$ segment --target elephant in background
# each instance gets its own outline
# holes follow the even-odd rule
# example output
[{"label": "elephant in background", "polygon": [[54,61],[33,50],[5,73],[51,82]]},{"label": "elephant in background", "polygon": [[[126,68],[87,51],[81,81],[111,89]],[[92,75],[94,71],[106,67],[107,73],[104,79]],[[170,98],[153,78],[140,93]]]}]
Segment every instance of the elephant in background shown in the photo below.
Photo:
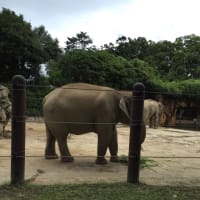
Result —
[{"label": "elephant in background", "polygon": [[151,99],[148,99],[144,100],[144,112],[143,114],[145,123],[150,125],[149,126],[149,127],[154,128],[158,128],[159,122],[159,120],[164,110],[164,106],[161,102]]},{"label": "elephant in background", "polygon": [[4,99],[8,98],[9,90],[8,88],[2,85],[0,85],[0,99]]},{"label": "elephant in background", "polygon": [[0,135],[4,136],[4,128],[5,128],[4,124],[6,120],[6,114],[3,108],[0,106]]},{"label": "elephant in background", "polygon": [[[46,142],[45,155],[46,159],[53,159],[58,158],[55,149],[55,141],[57,140],[61,157],[61,161],[66,162],[72,162],[73,158],[68,148],[67,141],[67,137],[69,133],[76,134],[78,135],[90,132],[95,132],[98,136],[97,153],[96,164],[106,164],[107,162],[105,155],[108,147],[111,155],[110,162],[118,162],[118,146],[116,124],[119,122],[129,124],[130,122],[130,117],[131,97],[124,97],[117,91],[111,88],[83,83],[73,83],[71,84],[65,85],[50,92],[43,100],[43,113],[46,129],[46,134],[47,138]],[[146,135],[146,127],[144,126],[141,135],[141,144],[144,140]]]},{"label": "elephant in background", "polygon": [[1,122],[0,120],[1,125],[1,129],[2,129],[0,132],[3,137],[11,137],[7,135],[6,136],[5,128],[8,123],[9,119],[10,121],[11,115],[11,109],[12,111],[11,103],[8,96],[9,92],[8,88],[2,85],[0,85],[0,114]]}]

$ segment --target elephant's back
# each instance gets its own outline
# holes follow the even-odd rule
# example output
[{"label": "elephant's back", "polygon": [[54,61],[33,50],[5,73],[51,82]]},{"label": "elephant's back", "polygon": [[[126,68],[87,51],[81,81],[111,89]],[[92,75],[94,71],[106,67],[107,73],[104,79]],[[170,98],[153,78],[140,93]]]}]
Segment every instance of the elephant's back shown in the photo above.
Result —
[{"label": "elephant's back", "polygon": [[71,89],[74,90],[72,89],[77,90],[87,90],[102,91],[115,91],[114,89],[109,87],[96,85],[85,83],[70,83],[72,84],[68,84],[61,87],[63,89],[69,89],[69,90]]},{"label": "elephant's back", "polygon": [[68,84],[55,89],[48,94],[47,94],[43,100],[43,104],[47,104],[45,103],[57,100],[56,101],[62,100],[63,98],[71,100],[76,99],[86,99],[89,101],[90,99],[93,100],[99,96],[105,96],[110,94],[112,95],[117,93],[117,91],[112,88],[108,87],[95,85],[84,83],[70,83],[72,84]]},{"label": "elephant's back", "polygon": [[[97,113],[95,112],[100,112],[99,109],[104,110],[102,109],[107,109],[107,107],[111,107],[115,98],[116,98],[117,91],[111,88],[107,87],[94,85],[83,83],[73,83],[75,84],[71,84],[65,85],[59,88],[57,88],[51,92],[44,98],[43,109],[44,117],[49,117],[53,118],[54,116],[59,117],[55,114],[60,114],[58,115],[63,118],[62,113],[65,113],[65,117],[67,112],[73,116],[74,116],[74,120],[77,120],[77,117],[83,118],[85,114],[89,111],[91,111],[90,116],[88,114],[87,116],[92,118],[95,116],[91,116]],[[76,117],[74,113],[79,113],[77,116]],[[49,115],[50,112],[53,115]]]}]

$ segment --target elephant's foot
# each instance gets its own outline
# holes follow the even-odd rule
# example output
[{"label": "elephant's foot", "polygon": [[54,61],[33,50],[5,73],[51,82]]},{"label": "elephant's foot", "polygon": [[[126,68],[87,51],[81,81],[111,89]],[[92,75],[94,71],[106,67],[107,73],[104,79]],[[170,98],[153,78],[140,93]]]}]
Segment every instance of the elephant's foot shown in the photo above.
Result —
[{"label": "elephant's foot", "polygon": [[48,159],[57,159],[58,157],[58,156],[55,151],[49,150],[46,149],[45,152],[45,158]]},{"label": "elephant's foot", "polygon": [[73,162],[74,160],[75,159],[71,156],[62,156],[61,159],[62,162]]},{"label": "elephant's foot", "polygon": [[98,164],[102,165],[107,164],[107,160],[102,156],[98,156],[95,162],[97,164]]},{"label": "elephant's foot", "polygon": [[47,159],[58,159],[58,155],[56,154],[46,154],[45,157]]},{"label": "elephant's foot", "polygon": [[119,162],[119,160],[118,156],[111,156],[110,158],[110,162]]}]

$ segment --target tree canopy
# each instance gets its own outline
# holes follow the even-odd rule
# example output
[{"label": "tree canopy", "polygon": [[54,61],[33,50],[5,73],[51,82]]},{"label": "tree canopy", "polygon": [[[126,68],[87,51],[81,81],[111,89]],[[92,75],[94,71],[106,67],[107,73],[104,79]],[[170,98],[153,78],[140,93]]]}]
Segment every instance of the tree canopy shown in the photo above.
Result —
[{"label": "tree canopy", "polygon": [[115,88],[120,89],[131,89],[132,87],[133,81],[141,81],[146,83],[152,79],[156,76],[153,68],[149,67],[147,63],[143,61],[138,59],[134,59],[129,61],[122,57],[114,55],[107,51],[97,51],[87,50],[89,51],[81,50],[74,51],[68,52],[66,54],[61,56],[57,62],[54,61],[50,62],[47,68],[50,79],[51,84],[56,85],[61,85],[66,83],[75,82],[84,82],[96,84],[105,85]]},{"label": "tree canopy", "polygon": [[4,8],[0,13],[0,64],[1,68],[0,81],[3,82],[11,80],[12,76],[16,74],[21,74],[28,80],[39,80],[41,76],[40,72],[41,64],[45,63],[47,66],[48,79],[52,85],[59,85],[71,82],[78,82],[78,81],[91,83],[105,85],[120,89],[131,89],[133,83],[137,81],[143,82],[148,90],[163,91],[167,92],[174,91],[181,93],[180,91],[185,91],[194,86],[196,92],[200,84],[200,36],[193,34],[179,37],[173,42],[167,40],[155,42],[142,37],[134,38],[121,36],[116,40],[116,44],[109,43],[98,49],[93,44],[93,42],[88,33],[82,31],[71,37],[67,37],[65,52],[61,51],[57,39],[53,39],[43,25],[38,27],[32,28],[31,24],[25,21],[22,15],[16,15],[13,11]]},{"label": "tree canopy", "polygon": [[77,33],[75,37],[67,37],[66,46],[65,50],[68,51],[76,50],[78,49],[82,49],[86,50],[87,47],[91,44],[92,44],[92,40],[89,35],[88,36],[86,32],[79,32],[81,33]]},{"label": "tree canopy", "polygon": [[22,74],[25,78],[31,80],[40,78],[40,64],[46,62],[50,59],[54,59],[60,52],[57,40],[53,40],[50,36],[45,30],[43,26],[36,28],[32,30],[31,24],[25,21],[22,15],[16,15],[15,12],[11,11],[8,9],[3,8],[3,9],[0,13],[0,64],[1,68],[0,79],[2,81],[7,81],[11,79],[14,74]]},{"label": "tree canopy", "polygon": [[[71,82],[85,82],[110,86],[119,89],[131,89],[134,82],[139,81],[144,83],[147,91],[163,93],[162,92],[181,94],[190,91],[187,89],[193,86],[197,89],[200,85],[200,66],[199,55],[200,51],[199,44],[199,36],[193,35],[187,35],[189,36],[180,37],[175,40],[175,42],[165,41],[154,42],[152,41],[147,41],[144,37],[140,37],[133,39],[122,36],[117,39],[117,46],[111,43],[107,45],[105,44],[101,49],[91,48],[78,48],[75,46],[66,49],[65,54],[60,57],[58,61],[52,61],[48,66],[49,79],[52,84],[56,85],[60,85]],[[199,92],[195,90],[198,95],[200,92],[200,88]],[[67,44],[66,45],[70,44],[69,39]]]},{"label": "tree canopy", "polygon": [[135,39],[127,38],[124,35],[117,39],[117,47],[109,49],[117,55],[122,56],[129,60],[134,58],[138,58],[147,62],[153,67],[155,68],[162,79],[168,81],[176,80],[195,79],[200,79],[200,37],[193,34],[181,37],[178,37],[175,42],[165,41],[167,40],[157,42],[147,41],[145,38],[139,37]]}]

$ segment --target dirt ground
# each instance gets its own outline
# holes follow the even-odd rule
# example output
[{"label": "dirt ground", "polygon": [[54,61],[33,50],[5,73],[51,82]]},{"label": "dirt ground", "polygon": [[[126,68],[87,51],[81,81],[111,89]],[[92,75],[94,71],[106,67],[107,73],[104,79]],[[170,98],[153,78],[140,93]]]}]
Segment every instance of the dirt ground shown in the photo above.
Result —
[{"label": "dirt ground", "polygon": [[[86,182],[90,183],[106,181],[107,182],[123,182],[127,181],[127,166],[120,163],[108,163],[107,165],[99,166],[94,163],[96,155],[97,138],[96,134],[92,133],[76,136],[77,135],[72,135],[68,142],[70,150],[75,159],[74,163],[62,163],[59,159],[53,160],[48,160],[44,159],[44,155],[45,141],[46,137],[44,124],[42,123],[32,121],[26,123],[26,154],[25,177],[26,181],[36,184],[51,184],[74,183],[82,183]],[[142,156],[149,157],[157,162],[157,166],[142,169],[140,172],[140,182],[151,185],[175,185],[196,186],[200,186],[200,131],[190,131],[175,129],[161,128],[155,129],[147,128],[147,136],[143,146]],[[0,184],[6,183],[10,182],[10,154],[11,139],[0,138]],[[119,155],[128,155],[129,133],[129,127],[118,127]],[[10,130],[10,123],[7,129]]]}]

